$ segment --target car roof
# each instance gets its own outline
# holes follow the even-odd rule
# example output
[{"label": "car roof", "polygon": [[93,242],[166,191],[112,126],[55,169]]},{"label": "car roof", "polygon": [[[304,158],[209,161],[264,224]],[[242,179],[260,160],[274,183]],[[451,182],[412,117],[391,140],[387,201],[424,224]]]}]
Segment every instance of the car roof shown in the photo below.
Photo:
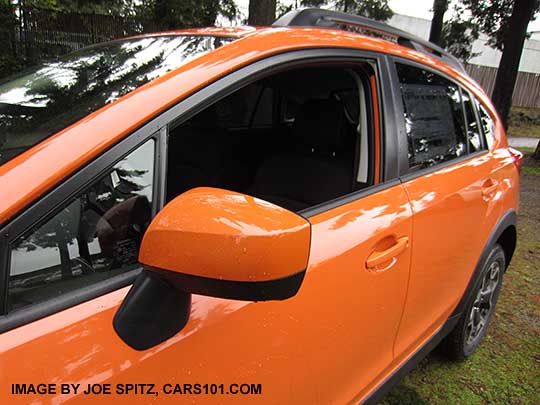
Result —
[{"label": "car roof", "polygon": [[409,59],[446,73],[468,87],[486,104],[492,115],[497,116],[482,89],[466,75],[430,56],[386,40],[345,31],[323,28],[212,28],[185,30],[143,35],[202,35],[235,36],[240,38],[215,50],[205,54],[146,84],[89,115],[0,166],[0,187],[2,194],[0,201],[0,224],[4,223],[65,178],[118,142],[143,124],[196,91],[231,72],[262,58],[289,51],[312,48],[345,48],[384,53]]},{"label": "car roof", "polygon": [[149,38],[159,36],[182,35],[205,36],[211,36],[226,37],[239,38],[263,28],[264,27],[240,26],[234,27],[214,27],[196,28],[173,30],[158,32],[136,35],[119,39],[119,40],[143,38]]}]

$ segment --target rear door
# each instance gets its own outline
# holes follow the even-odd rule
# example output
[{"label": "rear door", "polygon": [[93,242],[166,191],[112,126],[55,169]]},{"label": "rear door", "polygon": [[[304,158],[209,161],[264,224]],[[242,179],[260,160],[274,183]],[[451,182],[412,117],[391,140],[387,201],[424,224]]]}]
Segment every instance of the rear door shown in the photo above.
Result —
[{"label": "rear door", "polygon": [[[389,370],[394,357],[393,346],[406,295],[412,241],[412,213],[407,194],[388,166],[376,169],[378,183],[301,213],[312,223],[312,244],[307,273],[299,293],[289,300],[258,303],[194,296],[189,322],[179,334],[159,345],[141,353],[130,348],[113,332],[112,319],[128,288],[119,288],[129,283],[139,267],[134,259],[150,206],[154,213],[164,197],[164,150],[167,122],[156,135],[143,128],[87,167],[29,210],[4,233],[3,247],[6,281],[6,314],[1,318],[0,353],[0,403],[39,401],[87,401],[141,403],[170,401],[215,402],[237,402],[241,399],[269,403],[342,403],[362,398]],[[377,89],[377,75],[372,76],[371,102],[377,122],[372,126],[371,157],[380,163],[382,129],[392,123],[379,121],[381,106],[377,99],[384,89]],[[143,196],[149,204],[116,207],[116,190],[131,197]],[[28,384],[52,384],[55,389],[44,394],[34,393]],[[225,87],[225,83],[205,88],[203,100]],[[176,108],[180,115],[188,111],[194,104],[188,98]],[[32,264],[21,258],[46,253],[50,264],[38,258]],[[111,207],[99,208],[99,203],[109,199]],[[258,68],[267,69],[272,60],[265,60]],[[384,141],[386,153],[393,148],[391,142]],[[239,71],[238,80],[244,80],[247,72]],[[305,59],[306,52],[290,58]],[[395,160],[391,154],[385,154],[388,162]],[[335,56],[343,56],[344,51],[335,51]],[[322,57],[314,50],[311,57]],[[275,63],[284,62],[281,55]]]},{"label": "rear door", "polygon": [[475,111],[470,95],[453,80],[434,70],[399,59],[396,63],[397,108],[403,108],[403,138],[407,138],[407,148],[402,155],[401,179],[412,205],[414,230],[409,291],[395,349],[396,356],[405,353],[409,353],[431,336],[448,318],[461,298],[478,261],[484,245],[499,215],[497,200],[500,195],[500,185],[493,175],[493,161],[479,128]]}]

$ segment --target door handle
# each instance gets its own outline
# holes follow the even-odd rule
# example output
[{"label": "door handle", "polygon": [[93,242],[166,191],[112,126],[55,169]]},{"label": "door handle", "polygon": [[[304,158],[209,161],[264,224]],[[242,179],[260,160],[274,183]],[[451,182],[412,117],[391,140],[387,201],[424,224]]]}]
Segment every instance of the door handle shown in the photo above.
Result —
[{"label": "door handle", "polygon": [[[397,239],[396,243],[386,250],[382,251],[375,251],[371,253],[368,257],[366,261],[366,267],[369,269],[375,269],[380,265],[386,262],[395,260],[397,256],[404,252],[408,245],[408,237],[403,237],[398,239]],[[392,266],[388,266],[388,268]]]},{"label": "door handle", "polygon": [[497,191],[498,185],[498,183],[494,180],[490,179],[486,181],[485,185],[482,186],[482,196],[487,197],[488,197],[496,191]]}]

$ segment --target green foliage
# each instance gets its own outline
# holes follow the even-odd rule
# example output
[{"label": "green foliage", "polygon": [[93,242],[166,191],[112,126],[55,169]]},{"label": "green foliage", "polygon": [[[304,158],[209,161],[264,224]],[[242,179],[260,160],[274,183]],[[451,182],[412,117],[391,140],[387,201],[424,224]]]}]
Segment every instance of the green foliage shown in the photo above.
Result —
[{"label": "green foliage", "polygon": [[221,15],[230,20],[234,19],[238,14],[238,10],[234,0],[143,0],[137,4],[133,8],[135,14],[152,18],[161,29],[174,29],[190,27],[202,27],[215,25],[217,17]]},{"label": "green foliage", "polygon": [[540,11],[540,1],[536,0],[462,0],[463,5],[471,12],[472,16],[471,23],[477,26],[478,30],[488,35],[489,37],[488,45],[499,50],[503,51],[503,43],[504,37],[507,31],[514,4],[517,1],[536,1],[535,9],[533,16]]},{"label": "green foliage", "polygon": [[527,166],[523,167],[523,172],[526,174],[531,175],[540,176],[540,167],[534,167]]},{"label": "green foliage", "polygon": [[8,3],[0,3],[0,46],[2,50],[0,54],[0,78],[14,73],[20,69],[22,64],[20,60],[16,56],[14,46],[14,30],[17,23],[16,17]]},{"label": "green foliage", "polygon": [[0,79],[11,75],[22,70],[25,66],[24,62],[22,58],[7,54],[0,54]]},{"label": "green foliage", "polygon": [[158,22],[160,26],[167,29],[187,27],[208,26],[214,25],[218,15],[222,15],[231,20],[237,16],[238,10],[234,0],[118,0],[26,0],[23,5],[28,6],[66,12],[98,14],[125,16],[137,16],[143,18],[151,18]]},{"label": "green foliage", "polygon": [[508,121],[509,125],[508,133],[512,136],[538,138],[540,138],[540,109],[534,108],[512,107],[510,113]]},{"label": "green foliage", "polygon": [[25,0],[23,1],[19,0],[20,4],[26,7],[32,7],[50,9],[57,9],[57,0]]},{"label": "green foliage", "polygon": [[473,43],[479,36],[478,26],[473,21],[473,20],[464,16],[464,9],[458,5],[456,5],[451,19],[443,23],[441,35],[441,43],[442,47],[448,50],[452,54],[464,62],[466,62],[473,57],[477,56],[478,54],[472,52]]},{"label": "green foliage", "polygon": [[132,0],[26,0],[22,3],[27,7],[30,7],[67,12],[88,13],[114,15],[124,15],[129,14],[132,9],[135,2]]},{"label": "green foliage", "polygon": [[385,21],[391,18],[394,14],[388,4],[388,0],[335,0],[335,8],[338,10],[363,16],[377,20]]}]

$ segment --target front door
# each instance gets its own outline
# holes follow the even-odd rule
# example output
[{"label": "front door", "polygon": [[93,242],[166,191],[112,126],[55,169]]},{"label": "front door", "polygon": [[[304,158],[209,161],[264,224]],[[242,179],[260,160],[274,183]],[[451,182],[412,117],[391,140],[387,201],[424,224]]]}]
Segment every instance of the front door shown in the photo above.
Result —
[{"label": "front door", "polygon": [[[319,203],[301,212],[312,224],[312,247],[305,279],[297,295],[285,301],[249,302],[194,296],[189,321],[177,335],[146,351],[134,351],[117,336],[112,325],[113,316],[129,288],[116,290],[0,334],[0,403],[39,401],[59,403],[67,400],[136,403],[178,401],[223,403],[244,400],[266,403],[333,403],[358,402],[389,372],[394,358],[393,347],[406,296],[412,240],[412,213],[406,191],[398,181],[375,181],[374,169],[380,160],[374,141],[376,125],[368,125],[367,119],[378,119],[373,105],[356,105],[367,94],[375,94],[375,75],[362,77],[371,65],[355,70],[350,62],[344,68],[328,63],[319,68],[266,81],[284,87],[273,89],[274,102],[300,100],[306,113],[323,120],[324,126],[316,126],[302,114],[302,127],[297,120],[289,132],[299,134],[301,143],[293,144],[296,159],[271,155],[282,148],[267,148],[256,152],[267,153],[265,173],[257,175],[258,183],[248,190],[304,209],[311,199]],[[58,224],[62,238],[55,240],[55,231],[32,227],[11,245],[12,263],[26,263],[24,267],[10,268],[13,303],[32,309],[84,287],[80,280],[105,279],[108,272],[131,268],[146,219],[153,190],[166,191],[152,184],[153,155],[138,156],[136,150],[109,172],[54,212],[47,221]],[[340,174],[344,163],[335,159],[351,159],[340,185],[350,190],[334,200],[337,183],[312,181],[308,194],[280,196],[282,182],[266,182],[275,162],[316,164]],[[191,142],[194,152],[185,153],[186,148],[171,149],[181,172],[187,167],[208,180],[207,167],[224,161],[226,174],[241,172],[243,181],[250,174],[242,163],[255,161],[240,152],[239,159],[219,159],[222,150],[245,151],[239,148],[208,147],[208,142]],[[208,114],[194,118],[193,125],[179,126],[178,136],[188,135],[233,137],[235,132],[223,126],[211,128]],[[311,148],[309,134],[319,129],[340,129],[331,136],[349,136],[335,142],[324,132]],[[12,384],[52,384],[56,389],[45,394],[33,393],[29,387],[13,386]],[[226,105],[213,110],[214,119],[229,120],[236,108]],[[147,150],[166,143],[162,137],[174,133],[174,124],[160,131],[160,136]],[[279,122],[290,117],[282,116],[260,121],[274,123],[280,132],[291,122]],[[49,262],[20,260],[24,254],[38,255],[46,252]],[[126,204],[116,208],[116,191],[129,194]],[[313,173],[311,165],[295,172],[290,166],[286,176]],[[344,153],[324,148],[344,148],[347,141],[357,153]],[[97,210],[95,204],[109,198],[112,205]],[[328,72],[338,88],[323,87],[333,82],[320,77]],[[199,150],[206,160],[191,163]],[[267,108],[272,115],[283,109]],[[313,101],[313,94],[327,99]],[[362,127],[362,135],[350,130]],[[271,130],[256,132],[276,135]],[[357,139],[358,134],[373,139]],[[235,183],[238,188],[249,181]],[[269,140],[282,140],[278,135]],[[303,193],[298,187],[290,190]]]}]

